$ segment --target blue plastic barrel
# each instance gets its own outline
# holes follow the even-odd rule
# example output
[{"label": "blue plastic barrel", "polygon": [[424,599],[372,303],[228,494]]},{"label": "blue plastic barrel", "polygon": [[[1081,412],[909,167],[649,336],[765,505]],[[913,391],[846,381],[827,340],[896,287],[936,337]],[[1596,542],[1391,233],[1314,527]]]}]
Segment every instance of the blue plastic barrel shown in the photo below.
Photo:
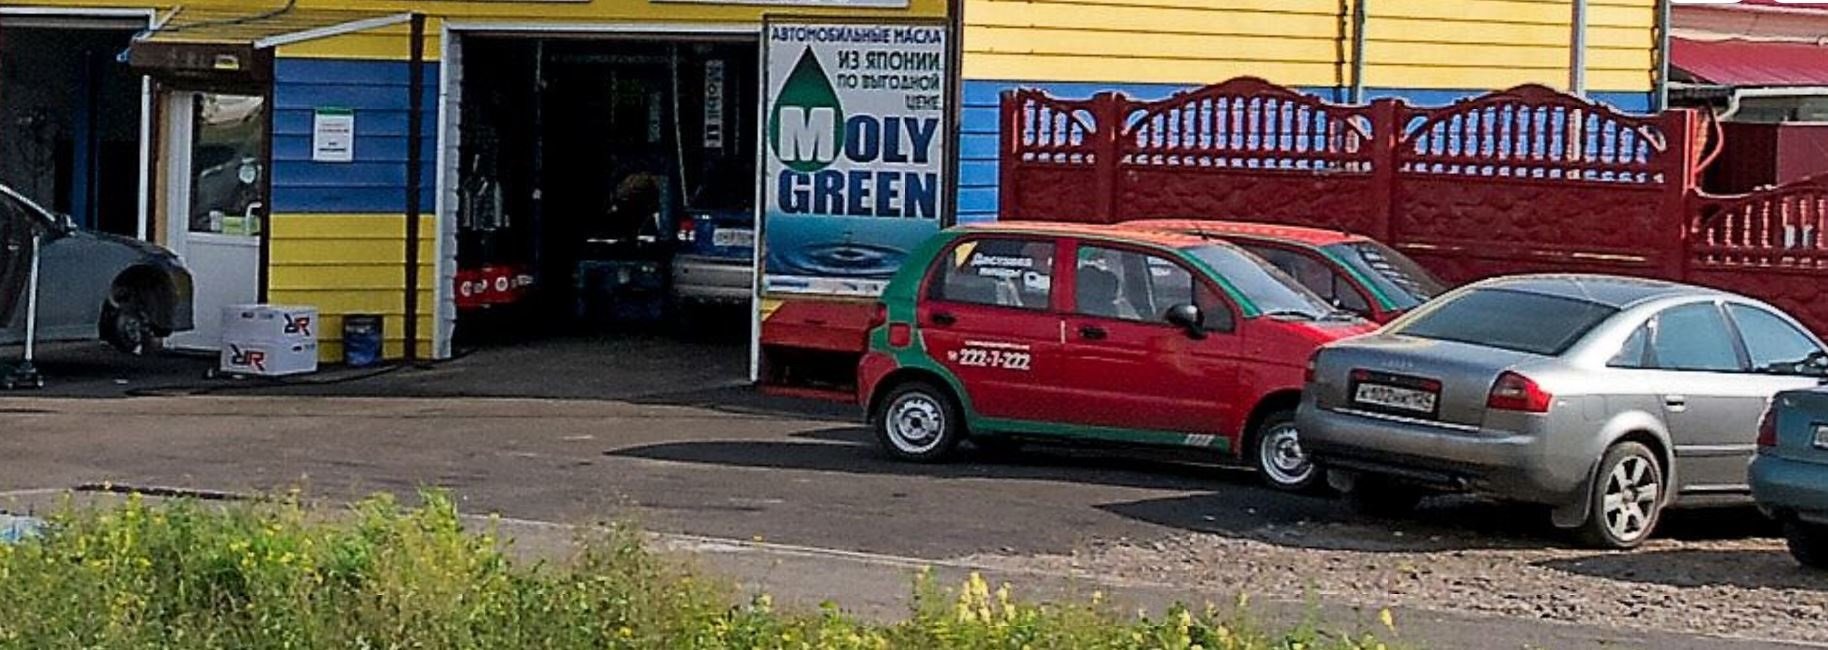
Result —
[{"label": "blue plastic barrel", "polygon": [[367,367],[381,362],[384,338],[384,322],[382,316],[370,314],[351,314],[344,317],[342,327],[343,360],[346,365],[352,367]]}]

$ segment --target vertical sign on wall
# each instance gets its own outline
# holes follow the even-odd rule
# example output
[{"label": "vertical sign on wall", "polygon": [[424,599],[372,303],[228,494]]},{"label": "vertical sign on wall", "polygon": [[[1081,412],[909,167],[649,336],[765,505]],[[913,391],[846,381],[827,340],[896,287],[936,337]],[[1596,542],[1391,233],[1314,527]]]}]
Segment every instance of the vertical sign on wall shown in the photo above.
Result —
[{"label": "vertical sign on wall", "polygon": [[941,24],[888,24],[771,22],[766,28],[764,156],[762,293],[876,296],[901,264],[907,253],[944,224],[949,87],[947,28]]},{"label": "vertical sign on wall", "polygon": [[723,59],[711,59],[704,62],[704,122],[703,145],[705,149],[722,149],[724,145],[724,123],[725,103],[724,98],[725,76],[725,68]]},{"label": "vertical sign on wall", "polygon": [[312,160],[316,162],[335,163],[348,163],[354,161],[354,148],[355,117],[352,110],[341,108],[319,108],[314,111]]}]

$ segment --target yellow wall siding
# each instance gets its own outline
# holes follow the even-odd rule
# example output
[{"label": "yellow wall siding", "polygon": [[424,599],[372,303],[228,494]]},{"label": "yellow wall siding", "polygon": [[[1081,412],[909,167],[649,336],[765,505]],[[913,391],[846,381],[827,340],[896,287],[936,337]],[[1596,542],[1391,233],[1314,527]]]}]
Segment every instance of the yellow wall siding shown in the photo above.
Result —
[{"label": "yellow wall siding", "polygon": [[[1286,85],[1311,87],[1343,85],[1351,51],[1341,34],[1350,27],[1335,0],[966,0],[963,73],[966,79],[1071,82],[1202,84],[1242,75],[1261,76]],[[1481,90],[1532,82],[1565,87],[1568,77],[1572,0],[1366,0],[1365,86],[1376,89]],[[1595,91],[1648,91],[1653,84],[1655,0],[1590,0],[1588,33],[1588,89]]]},{"label": "yellow wall siding", "polygon": [[[277,48],[277,55],[286,58],[331,58],[373,60],[410,60],[410,24],[401,24],[302,42]],[[441,59],[442,36],[441,29],[442,21],[429,17],[425,26],[424,60],[437,61]]]},{"label": "yellow wall siding", "polygon": [[1289,85],[1331,85],[1339,82],[1337,59],[1339,21],[1337,0],[1046,0],[1035,2],[1011,0],[966,0],[963,73],[967,79],[1124,82],[1129,83],[1203,83],[1246,74],[1264,76]]},{"label": "yellow wall siding", "polygon": [[[405,219],[403,215],[278,215],[274,217],[269,259],[269,301],[278,304],[309,305],[320,310],[320,358],[326,361],[340,361],[342,316],[349,313],[383,314],[388,357],[399,357],[405,348]],[[420,246],[419,345],[428,357],[435,324],[435,287],[438,282],[434,253],[435,216],[421,216]]]},{"label": "yellow wall siding", "polygon": [[[1370,18],[1366,27],[1366,86],[1382,88],[1497,88],[1532,82],[1566,88],[1570,60],[1572,0],[1369,0]],[[1590,0],[1588,12],[1587,86],[1592,91],[1644,91],[1653,84],[1655,0]]]}]

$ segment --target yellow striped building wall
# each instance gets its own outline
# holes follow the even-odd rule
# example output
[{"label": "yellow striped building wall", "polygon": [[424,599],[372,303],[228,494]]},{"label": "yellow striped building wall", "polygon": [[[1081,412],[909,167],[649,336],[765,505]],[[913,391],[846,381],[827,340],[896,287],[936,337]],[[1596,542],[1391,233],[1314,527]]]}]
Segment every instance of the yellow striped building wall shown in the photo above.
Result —
[{"label": "yellow striped building wall", "polygon": [[[1112,89],[1146,100],[1240,76],[1256,76],[1338,100],[1348,100],[1354,65],[1354,12],[1364,13],[1362,78],[1366,99],[1399,96],[1419,105],[1438,105],[1483,92],[1528,83],[1568,88],[1574,0],[964,0],[959,219],[966,222],[995,219],[997,195],[998,96],[1013,88],[1041,88],[1061,96],[1082,97]],[[1657,0],[1588,0],[1586,81],[1589,96],[1633,112],[1650,109],[1655,81]]]}]

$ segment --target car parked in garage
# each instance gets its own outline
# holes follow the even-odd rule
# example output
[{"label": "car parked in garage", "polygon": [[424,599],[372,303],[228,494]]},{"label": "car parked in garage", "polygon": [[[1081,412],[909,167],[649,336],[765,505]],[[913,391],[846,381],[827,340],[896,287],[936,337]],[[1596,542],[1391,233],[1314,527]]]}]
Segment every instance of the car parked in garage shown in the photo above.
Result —
[{"label": "car parked in garage", "polygon": [[36,340],[48,342],[102,339],[123,352],[139,354],[154,348],[162,337],[192,328],[192,286],[190,274],[172,253],[152,243],[79,229],[69,218],[51,213],[0,184],[0,344],[18,344],[25,339],[32,238],[41,237],[40,287],[38,297]]},{"label": "car parked in garage", "polygon": [[985,446],[1004,446],[1023,438],[1077,439],[1214,449],[1256,467],[1268,484],[1296,491],[1318,485],[1318,475],[1304,456],[1293,422],[1307,358],[1318,345],[1372,330],[1372,324],[1332,307],[1261,258],[1227,243],[1179,234],[1082,225],[1007,222],[945,230],[916,249],[886,287],[859,371],[859,399],[867,408],[883,449],[897,459],[927,462],[942,459],[966,437]]},{"label": "car parked in garage", "polygon": [[679,220],[677,231],[677,249],[672,261],[673,298],[683,306],[718,304],[747,304],[754,291],[755,269],[754,248],[755,236],[753,210],[708,210],[687,214]]},{"label": "car parked in garage", "polygon": [[[1759,425],[1756,457],[1749,469],[1749,481],[1754,497],[1761,508],[1784,525],[1790,552],[1803,566],[1828,571],[1828,389],[1816,388],[1782,393],[1776,396]],[[1816,356],[1809,362],[1818,367],[1828,359]]]},{"label": "car parked in garage", "polygon": [[1211,220],[1173,219],[1124,222],[1121,227],[1182,233],[1227,241],[1266,259],[1338,308],[1351,311],[1379,323],[1386,323],[1445,292],[1447,285],[1404,254],[1370,238],[1341,231],[1274,224]]},{"label": "car parked in garage", "polygon": [[1466,491],[1504,499],[1552,506],[1555,525],[1576,529],[1591,544],[1614,548],[1636,547],[1652,533],[1665,506],[1749,504],[1745,467],[1752,455],[1760,413],[1775,393],[1815,385],[1823,375],[1824,345],[1789,316],[1761,302],[1740,295],[1666,282],[1595,275],[1545,275],[1498,278],[1463,287],[1395,321],[1373,335],[1325,346],[1316,354],[1297,422],[1305,448],[1355,504],[1377,511],[1405,510],[1430,490]]}]

